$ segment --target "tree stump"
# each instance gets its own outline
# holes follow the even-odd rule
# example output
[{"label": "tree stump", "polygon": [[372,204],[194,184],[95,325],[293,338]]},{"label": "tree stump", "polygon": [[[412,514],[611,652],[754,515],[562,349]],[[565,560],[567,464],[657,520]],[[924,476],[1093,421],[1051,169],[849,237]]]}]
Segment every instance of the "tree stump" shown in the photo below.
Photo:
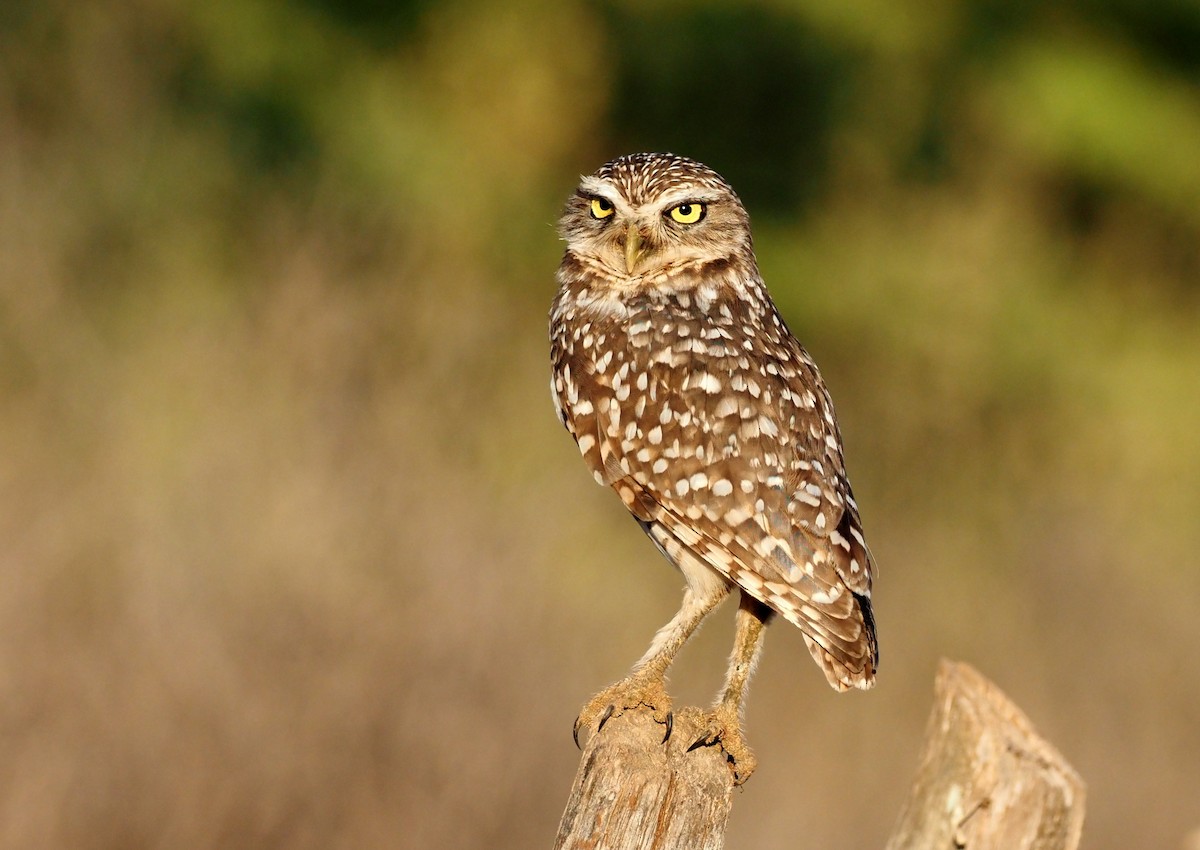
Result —
[{"label": "tree stump", "polygon": [[719,745],[686,752],[686,748],[701,734],[700,711],[686,707],[675,714],[671,738],[663,744],[664,726],[656,722],[648,709],[628,711],[606,723],[600,733],[593,734],[584,745],[580,766],[560,826],[554,850],[670,850],[677,847],[692,850],[721,850],[732,801],[733,774]]},{"label": "tree stump", "polygon": [[1085,785],[1077,773],[1051,745],[1038,736],[1028,718],[997,687],[967,664],[942,661],[937,674],[934,705],[916,778],[886,850],[928,850],[932,848],[969,848],[975,850],[1072,850],[1079,844],[1085,808]]}]

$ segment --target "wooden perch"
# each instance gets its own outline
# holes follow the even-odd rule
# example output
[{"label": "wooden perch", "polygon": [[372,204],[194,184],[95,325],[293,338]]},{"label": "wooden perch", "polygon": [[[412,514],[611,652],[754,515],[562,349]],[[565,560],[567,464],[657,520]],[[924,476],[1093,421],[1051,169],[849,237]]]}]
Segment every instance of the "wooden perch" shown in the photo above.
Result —
[{"label": "wooden perch", "polygon": [[931,848],[967,848],[974,850],[1072,850],[1079,844],[1085,809],[1085,785],[1077,773],[1051,745],[1038,736],[1027,717],[996,686],[967,664],[941,661],[935,687],[935,702],[915,780],[887,850],[927,850]]},{"label": "wooden perch", "polygon": [[663,745],[664,726],[656,722],[649,710],[628,711],[606,723],[600,732],[591,736],[584,746],[581,762],[559,830],[554,850],[670,850],[677,847],[692,850],[718,850],[722,847],[732,799],[733,775],[720,746],[706,747],[686,753],[686,749],[701,733],[700,712],[686,707],[675,714],[671,738]]},{"label": "wooden perch", "polygon": [[[994,685],[966,664],[943,661],[936,676],[935,701],[917,774],[887,850],[1075,850],[1084,818],[1084,783],[1056,750],[1037,736],[1025,715]],[[720,850],[732,803],[733,777],[720,746],[685,752],[700,731],[700,711],[688,707],[676,713],[671,740],[662,744],[664,729],[647,710],[629,711],[612,720],[587,741],[555,845],[555,850]]]}]

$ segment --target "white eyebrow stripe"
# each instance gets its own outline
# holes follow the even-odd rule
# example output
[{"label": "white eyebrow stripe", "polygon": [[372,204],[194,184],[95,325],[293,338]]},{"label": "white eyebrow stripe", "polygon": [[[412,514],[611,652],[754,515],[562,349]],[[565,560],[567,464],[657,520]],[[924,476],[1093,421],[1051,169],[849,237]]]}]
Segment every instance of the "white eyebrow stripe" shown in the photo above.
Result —
[{"label": "white eyebrow stripe", "polygon": [[584,176],[580,182],[580,188],[584,193],[607,197],[620,195],[610,181],[597,178],[593,176]]},{"label": "white eyebrow stripe", "polygon": [[719,196],[709,190],[686,184],[680,187],[676,187],[665,193],[657,200],[656,205],[665,210],[684,202],[689,201],[708,204],[717,201]]},{"label": "white eyebrow stripe", "polygon": [[585,195],[599,197],[609,201],[621,216],[626,218],[635,217],[651,212],[655,215],[664,215],[672,208],[682,203],[689,202],[708,204],[719,202],[721,195],[708,188],[687,183],[673,187],[651,202],[638,207],[631,205],[611,179],[590,175],[582,177],[579,186],[579,192]]},{"label": "white eyebrow stripe", "polygon": [[620,191],[610,180],[597,178],[593,176],[586,176],[581,179],[579,191],[586,195],[596,196],[608,201],[624,216],[628,216],[635,211],[623,196]]}]

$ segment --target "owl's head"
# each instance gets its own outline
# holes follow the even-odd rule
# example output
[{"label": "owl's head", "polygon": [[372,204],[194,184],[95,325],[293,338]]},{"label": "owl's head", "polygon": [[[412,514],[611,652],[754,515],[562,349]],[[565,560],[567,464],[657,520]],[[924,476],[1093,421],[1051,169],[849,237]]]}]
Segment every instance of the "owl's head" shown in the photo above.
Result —
[{"label": "owl's head", "polygon": [[632,154],[610,161],[590,176],[583,177],[560,218],[559,229],[570,253],[598,262],[615,276],[628,279],[650,277],[673,268],[699,263],[737,258],[754,263],[747,212],[731,187],[713,170],[698,162],[670,154]]}]

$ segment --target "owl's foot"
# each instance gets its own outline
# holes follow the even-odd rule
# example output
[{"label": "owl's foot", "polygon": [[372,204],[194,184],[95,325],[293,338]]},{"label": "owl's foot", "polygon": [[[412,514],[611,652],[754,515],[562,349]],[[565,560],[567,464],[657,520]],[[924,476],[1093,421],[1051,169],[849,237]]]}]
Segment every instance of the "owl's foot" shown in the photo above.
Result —
[{"label": "owl's foot", "polygon": [[595,725],[594,732],[599,732],[609,720],[623,713],[643,706],[651,710],[655,721],[665,725],[665,732],[662,741],[666,742],[670,736],[673,725],[673,716],[671,710],[671,699],[667,693],[662,676],[639,676],[635,674],[625,678],[599,692],[583,707],[574,724],[573,734],[577,747],[581,730]]},{"label": "owl's foot", "polygon": [[701,747],[720,745],[725,753],[733,773],[735,787],[744,784],[757,767],[757,760],[747,743],[741,725],[737,707],[730,703],[721,703],[713,710],[705,715],[705,724],[701,726],[702,732],[688,748],[688,752]]}]

